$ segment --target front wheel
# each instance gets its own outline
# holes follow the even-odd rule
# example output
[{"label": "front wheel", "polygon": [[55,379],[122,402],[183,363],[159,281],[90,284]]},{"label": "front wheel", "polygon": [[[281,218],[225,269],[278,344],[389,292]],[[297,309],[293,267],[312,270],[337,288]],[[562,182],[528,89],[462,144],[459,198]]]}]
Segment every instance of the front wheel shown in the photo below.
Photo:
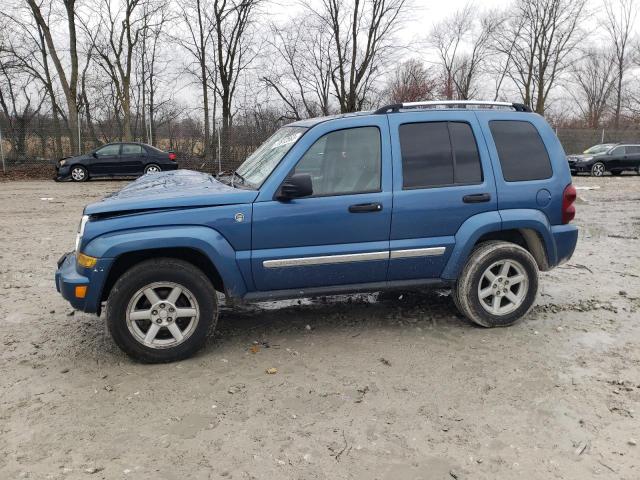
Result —
[{"label": "front wheel", "polygon": [[215,328],[218,313],[216,292],[206,275],[192,264],[180,260],[168,258],[160,258],[139,263],[120,277],[111,291],[107,303],[106,317],[109,330],[116,344],[127,354],[140,361],[150,363],[161,363],[182,360],[192,355],[203,346],[209,333]]},{"label": "front wheel", "polygon": [[73,166],[71,169],[71,179],[76,182],[83,182],[88,180],[89,176],[87,171],[84,167],[77,165],[78,166]]},{"label": "front wheel", "polygon": [[527,250],[513,243],[498,241],[484,242],[472,252],[457,281],[454,293],[457,297],[456,304],[464,316],[479,325],[486,327],[500,327],[512,325],[522,318],[531,309],[536,298],[538,287],[538,269],[535,260]]},{"label": "front wheel", "polygon": [[606,170],[605,165],[601,162],[595,162],[591,168],[591,172],[592,176],[599,177],[603,176]]}]

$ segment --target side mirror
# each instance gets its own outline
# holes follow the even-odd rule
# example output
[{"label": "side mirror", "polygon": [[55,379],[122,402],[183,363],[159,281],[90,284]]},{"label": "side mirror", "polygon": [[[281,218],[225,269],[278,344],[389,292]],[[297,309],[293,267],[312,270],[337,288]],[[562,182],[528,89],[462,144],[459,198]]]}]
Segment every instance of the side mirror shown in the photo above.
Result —
[{"label": "side mirror", "polygon": [[291,199],[309,196],[313,194],[313,191],[311,175],[307,173],[299,173],[293,175],[285,180],[281,186],[277,198],[284,201]]},{"label": "side mirror", "polygon": [[98,156],[96,152],[95,151],[90,154],[95,158],[98,158]]}]

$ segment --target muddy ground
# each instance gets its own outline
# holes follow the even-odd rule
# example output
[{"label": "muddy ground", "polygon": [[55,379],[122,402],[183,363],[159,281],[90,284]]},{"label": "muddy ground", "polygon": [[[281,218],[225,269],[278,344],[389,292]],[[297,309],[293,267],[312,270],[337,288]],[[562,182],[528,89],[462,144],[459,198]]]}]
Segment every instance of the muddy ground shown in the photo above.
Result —
[{"label": "muddy ground", "polygon": [[[535,308],[526,320],[511,328],[490,330],[474,327],[458,315],[446,291],[329,298],[324,300],[266,304],[222,313],[217,334],[200,354],[188,361],[164,366],[136,364],[119,352],[107,334],[103,319],[73,311],[55,291],[53,276],[57,258],[72,247],[83,205],[125,185],[115,181],[63,184],[46,181],[0,182],[0,478],[209,479],[439,479],[568,478],[640,479],[640,311],[640,175],[617,178],[577,178],[575,185],[600,189],[579,191],[577,224],[582,227],[577,253],[567,265],[542,275],[541,291]],[[264,373],[270,367],[278,368],[275,376]]]}]

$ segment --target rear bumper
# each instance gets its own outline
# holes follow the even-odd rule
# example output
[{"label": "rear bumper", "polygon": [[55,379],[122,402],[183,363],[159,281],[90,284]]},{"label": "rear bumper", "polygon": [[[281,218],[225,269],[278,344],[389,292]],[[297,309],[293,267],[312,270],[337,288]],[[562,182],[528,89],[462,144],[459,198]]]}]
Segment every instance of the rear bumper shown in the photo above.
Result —
[{"label": "rear bumper", "polygon": [[[76,257],[75,252],[70,252],[63,255],[58,262],[58,268],[55,274],[55,282],[57,291],[69,302],[74,309],[83,311],[89,313],[96,313],[100,310],[102,290],[111,263],[111,259],[99,259],[96,265],[93,269],[81,269],[79,273],[76,264]],[[87,286],[86,294],[84,298],[77,298],[75,294],[75,290],[77,286]]]},{"label": "rear bumper", "polygon": [[556,251],[555,260],[551,266],[554,267],[566,262],[571,258],[575,250],[577,243],[579,230],[577,226],[568,224],[570,225],[558,225],[550,227]]}]

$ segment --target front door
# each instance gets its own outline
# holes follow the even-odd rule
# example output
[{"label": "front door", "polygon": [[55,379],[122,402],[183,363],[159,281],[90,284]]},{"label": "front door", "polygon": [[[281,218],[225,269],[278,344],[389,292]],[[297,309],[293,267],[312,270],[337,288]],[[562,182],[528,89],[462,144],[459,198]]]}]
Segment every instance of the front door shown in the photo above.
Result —
[{"label": "front door", "polygon": [[102,147],[95,151],[93,155],[94,157],[90,164],[90,173],[97,175],[112,175],[118,167],[120,148],[120,144],[110,144]]},{"label": "front door", "polygon": [[377,117],[353,118],[344,127],[337,130],[336,123],[330,121],[316,126],[299,141],[307,146],[303,154],[293,161],[287,162],[287,171],[279,171],[278,184],[293,173],[309,173],[312,179],[313,195],[284,202],[270,198],[259,199],[254,205],[252,225],[252,272],[257,289],[264,291],[379,282],[385,281],[388,264],[389,235],[392,209],[392,192],[389,136],[386,115]]}]

